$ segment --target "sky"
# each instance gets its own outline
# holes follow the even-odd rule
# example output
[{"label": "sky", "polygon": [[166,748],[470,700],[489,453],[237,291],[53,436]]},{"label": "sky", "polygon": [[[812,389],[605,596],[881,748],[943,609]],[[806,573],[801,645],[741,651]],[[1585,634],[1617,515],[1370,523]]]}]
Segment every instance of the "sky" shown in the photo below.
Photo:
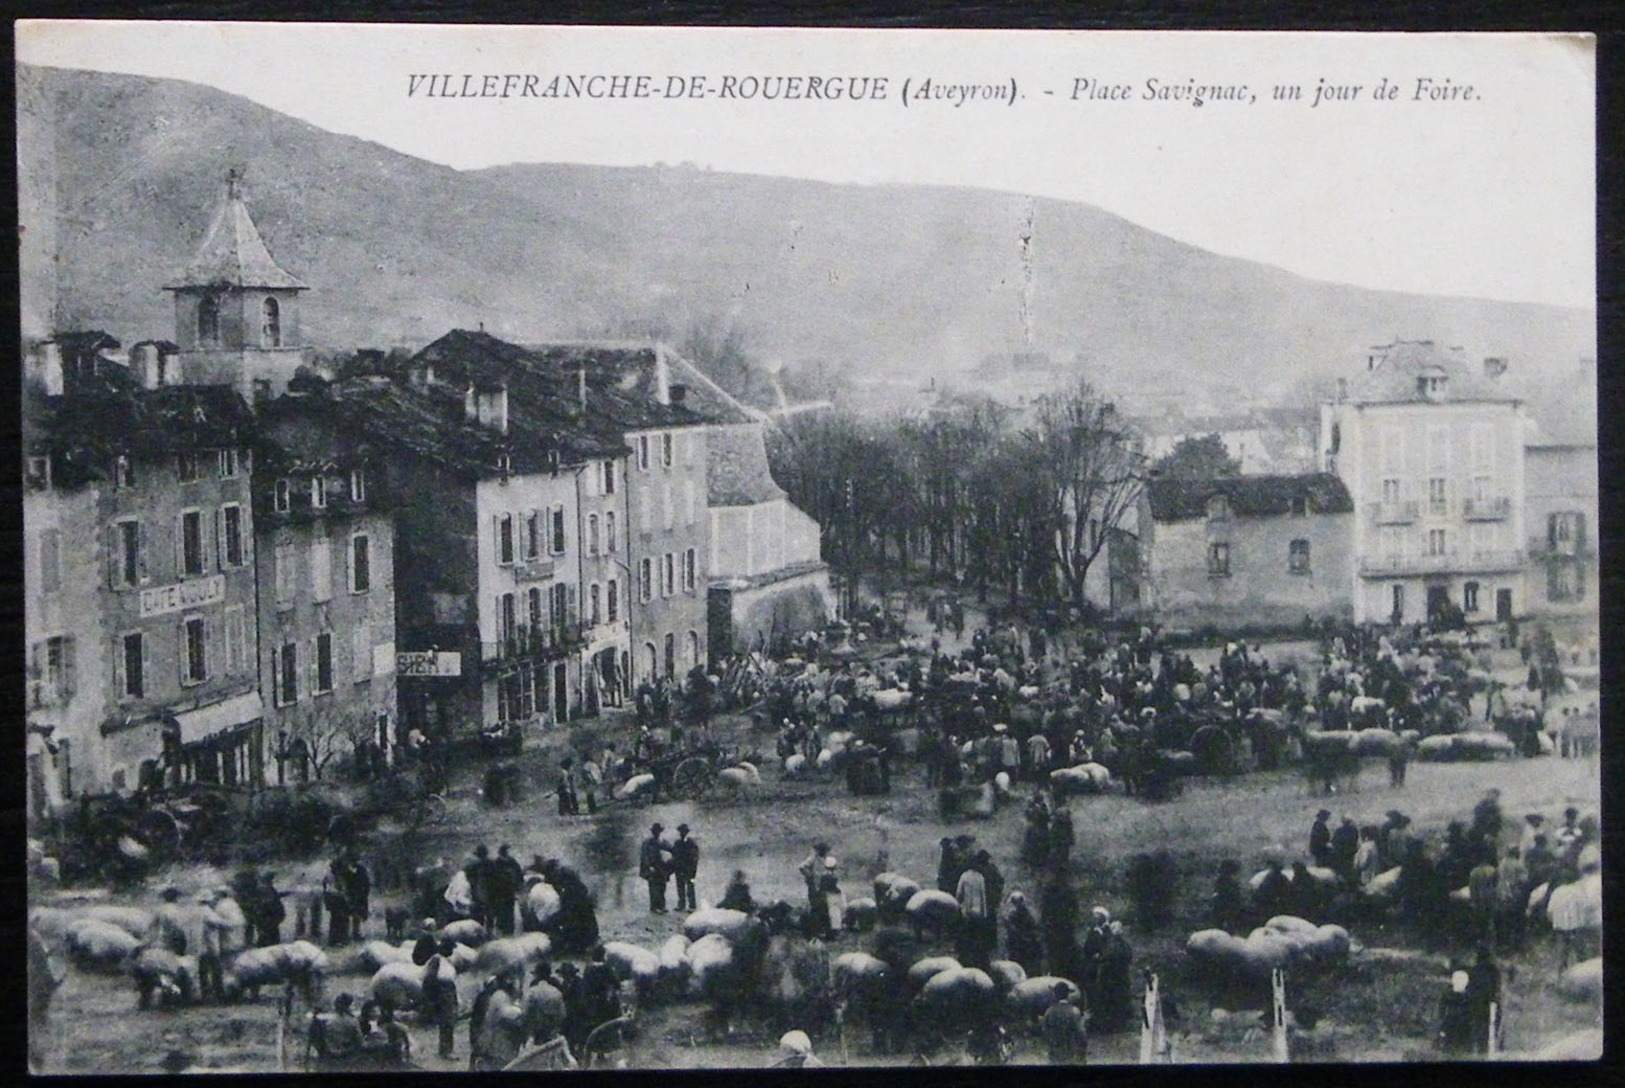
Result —
[{"label": "sky", "polygon": [[[1317,278],[1379,289],[1591,307],[1595,304],[1595,70],[1593,41],[1581,36],[1487,35],[812,30],[28,21],[17,24],[19,62],[179,79],[214,86],[323,127],[464,170],[518,161],[629,165],[687,162],[710,169],[841,182],[964,185],[1086,202],[1187,243]],[[764,99],[767,77],[823,81],[886,80],[883,96],[858,101]],[[647,76],[648,98],[540,98],[553,78],[572,76],[604,92],[613,76]],[[429,95],[431,74],[476,96]],[[680,84],[688,92],[704,76],[702,97],[667,97]],[[1297,87],[1301,98],[1277,99],[1276,88]],[[1222,88],[1193,104],[1191,88]],[[508,97],[477,96],[488,85]]]}]

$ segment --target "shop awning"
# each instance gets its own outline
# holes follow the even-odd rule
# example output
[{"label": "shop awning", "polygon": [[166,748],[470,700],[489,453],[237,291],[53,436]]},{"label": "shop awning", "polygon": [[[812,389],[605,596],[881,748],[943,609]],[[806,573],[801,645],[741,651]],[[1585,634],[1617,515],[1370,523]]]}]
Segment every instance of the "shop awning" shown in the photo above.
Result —
[{"label": "shop awning", "polygon": [[242,725],[248,724],[263,717],[263,702],[258,692],[249,692],[211,705],[175,714],[181,728],[180,739],[182,744],[190,744]]}]

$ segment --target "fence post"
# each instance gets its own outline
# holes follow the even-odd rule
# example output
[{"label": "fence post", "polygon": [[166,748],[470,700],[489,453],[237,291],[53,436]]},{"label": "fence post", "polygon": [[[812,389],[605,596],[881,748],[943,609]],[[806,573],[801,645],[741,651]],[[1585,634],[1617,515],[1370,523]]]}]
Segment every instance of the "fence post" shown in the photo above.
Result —
[{"label": "fence post", "polygon": [[1274,968],[1271,975],[1272,997],[1272,1016],[1273,1056],[1275,1061],[1281,1063],[1290,1063],[1290,1053],[1287,1033],[1284,973],[1281,968]]}]

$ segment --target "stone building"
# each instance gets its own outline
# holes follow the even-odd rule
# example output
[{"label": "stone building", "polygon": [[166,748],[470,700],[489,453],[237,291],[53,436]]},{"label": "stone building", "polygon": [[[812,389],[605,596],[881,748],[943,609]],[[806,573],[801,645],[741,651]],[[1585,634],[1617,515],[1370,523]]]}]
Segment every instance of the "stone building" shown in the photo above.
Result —
[{"label": "stone building", "polygon": [[351,428],[319,382],[260,406],[253,492],[259,598],[259,663],[268,742],[276,783],[305,780],[322,772],[330,762],[358,750],[380,751],[387,759],[402,739],[395,727],[397,715],[393,519],[372,479],[381,450]]},{"label": "stone building", "polygon": [[1601,589],[1598,545],[1599,509],[1596,379],[1594,364],[1588,361],[1574,368],[1569,379],[1547,380],[1528,408],[1531,418],[1524,449],[1524,503],[1529,561],[1525,600],[1529,613],[1543,618],[1577,620],[1595,626]]},{"label": "stone building", "polygon": [[1498,358],[1471,365],[1461,352],[1427,341],[1401,341],[1369,350],[1364,371],[1340,384],[1338,396],[1321,408],[1320,445],[1325,469],[1341,477],[1354,501],[1354,614],[1356,621],[1415,623],[1458,607],[1469,622],[1508,619],[1525,613],[1524,413],[1519,399],[1498,384],[1505,365]]},{"label": "stone building", "polygon": [[1241,476],[1210,479],[1153,479],[1148,482],[1140,523],[1145,582],[1141,605],[1157,621],[1183,627],[1299,624],[1306,618],[1348,620],[1352,614],[1352,549],[1354,509],[1347,489],[1334,474],[1315,473],[1292,476]]},{"label": "stone building", "polygon": [[124,364],[102,356],[108,337],[85,350],[72,336],[64,367],[79,375],[68,394],[36,396],[28,406],[29,499],[24,515],[37,577],[29,582],[31,722],[55,726],[68,745],[63,777],[72,776],[65,792],[134,789],[139,782],[253,784],[264,780],[263,716],[255,664],[254,528],[251,495],[253,416],[237,392],[223,386],[145,385]]}]

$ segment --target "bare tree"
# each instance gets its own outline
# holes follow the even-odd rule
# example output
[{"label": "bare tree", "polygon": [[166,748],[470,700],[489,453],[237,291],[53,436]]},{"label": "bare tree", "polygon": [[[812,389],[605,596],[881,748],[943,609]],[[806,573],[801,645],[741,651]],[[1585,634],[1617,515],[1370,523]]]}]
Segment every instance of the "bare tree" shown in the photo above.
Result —
[{"label": "bare tree", "polygon": [[1139,498],[1143,484],[1145,460],[1138,435],[1112,404],[1099,396],[1089,382],[1081,378],[1071,390],[1038,401],[1031,437],[1042,451],[1041,458],[1050,475],[1059,505],[1053,552],[1065,596],[1076,609],[1085,607],[1087,576],[1114,529],[1118,529]]},{"label": "bare tree", "polygon": [[373,725],[362,715],[342,715],[327,710],[301,719],[287,734],[288,751],[290,755],[296,743],[302,741],[311,776],[319,781],[336,758],[347,752],[353,752],[371,737]]}]

